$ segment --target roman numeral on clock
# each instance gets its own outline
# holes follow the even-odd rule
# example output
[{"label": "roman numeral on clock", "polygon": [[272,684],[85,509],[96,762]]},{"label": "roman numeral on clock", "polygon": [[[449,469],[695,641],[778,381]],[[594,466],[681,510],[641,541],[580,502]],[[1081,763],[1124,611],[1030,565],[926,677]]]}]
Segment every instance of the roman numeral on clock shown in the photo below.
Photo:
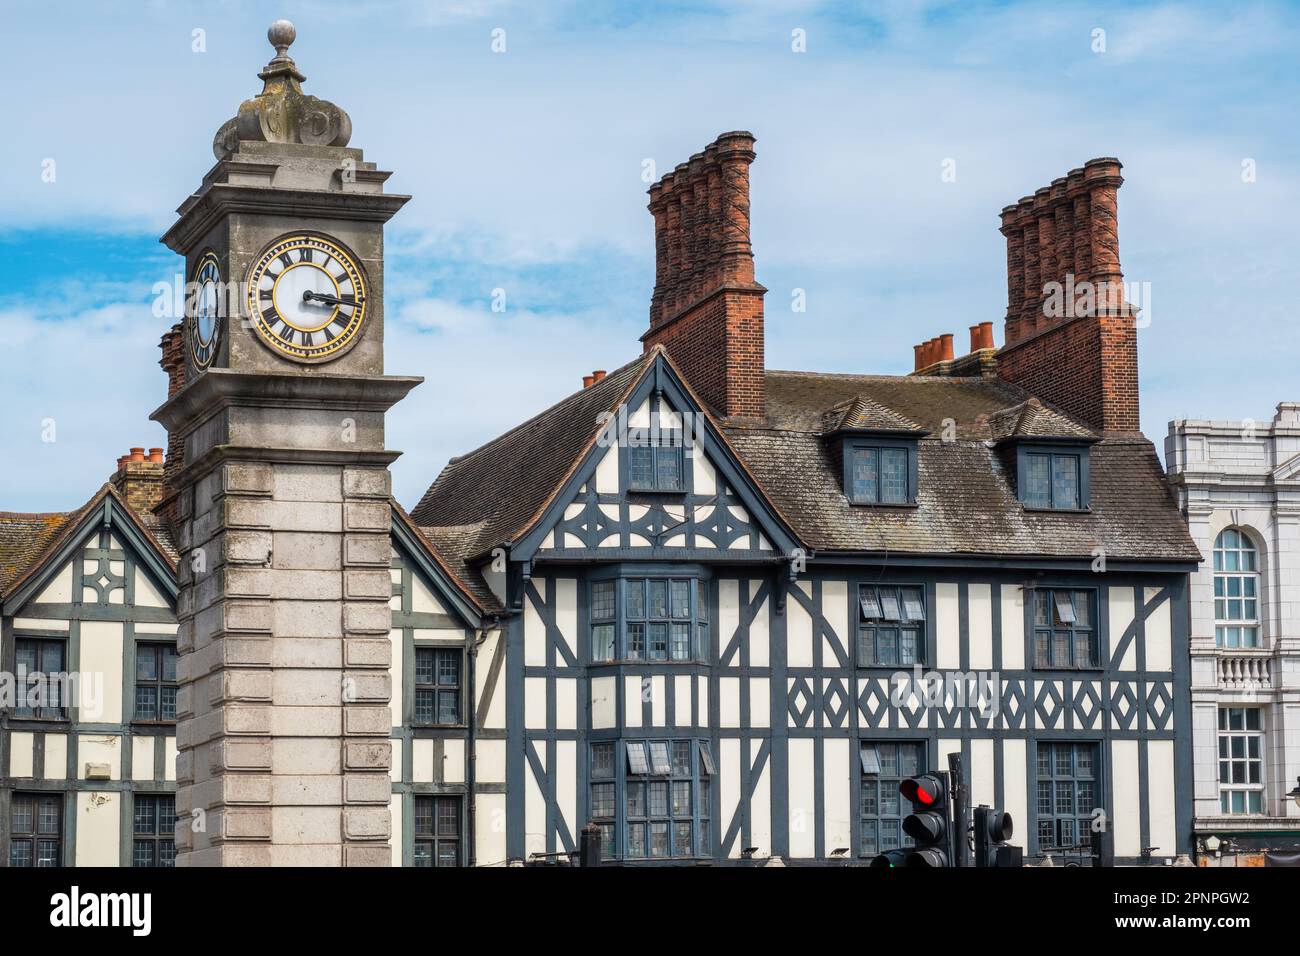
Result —
[{"label": "roman numeral on clock", "polygon": [[288,251],[280,254],[279,258],[283,265],[286,268],[294,264]]}]

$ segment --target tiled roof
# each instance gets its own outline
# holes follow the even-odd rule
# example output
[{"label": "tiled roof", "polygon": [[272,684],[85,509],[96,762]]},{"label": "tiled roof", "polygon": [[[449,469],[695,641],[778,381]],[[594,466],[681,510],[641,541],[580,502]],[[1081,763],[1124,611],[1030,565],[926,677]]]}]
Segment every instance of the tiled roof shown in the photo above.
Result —
[{"label": "tiled roof", "polygon": [[88,512],[100,506],[107,495],[113,497],[122,508],[136,519],[145,533],[146,540],[150,541],[173,569],[178,559],[178,553],[166,522],[152,514],[143,514],[132,511],[124,499],[111,485],[105,484],[82,507],[70,512],[40,514],[0,512],[0,596],[4,596],[17,588],[58,548]]},{"label": "tiled roof", "polygon": [[24,575],[46,552],[51,542],[58,538],[63,529],[84,513],[84,506],[79,511],[51,513],[24,513],[0,512],[0,595],[5,594],[12,583]]},{"label": "tiled roof", "polygon": [[429,554],[450,579],[478,610],[490,612],[501,610],[501,605],[476,569],[469,565],[464,559],[469,555],[461,554],[457,549],[462,538],[457,535],[449,536],[445,541],[419,527],[395,499],[390,499],[395,519],[404,523],[426,547]]},{"label": "tiled roof", "polygon": [[864,395],[860,394],[838,404],[823,414],[822,421],[823,433],[829,434],[841,431],[854,430],[881,432],[920,433],[926,431],[920,425],[871,400]]},{"label": "tiled roof", "polygon": [[1092,441],[1098,437],[1092,430],[1075,421],[1062,412],[1046,405],[1034,396],[1019,404],[988,417],[992,440],[999,441],[1015,438],[1051,438]]},{"label": "tiled roof", "polygon": [[[1089,428],[1001,380],[981,377],[962,378],[867,376],[771,371],[767,375],[768,419],[764,428],[726,427],[729,438],[767,494],[793,525],[803,543],[816,550],[1019,556],[1090,557],[1098,547],[1114,558],[1196,561],[1200,557],[1166,485],[1153,444],[1141,438],[1107,439],[1092,446],[1090,510],[1084,513],[1027,512],[1018,501],[1011,476],[993,443],[1007,432],[1042,437],[1097,438]],[[932,433],[918,441],[918,491],[916,508],[876,508],[851,505],[844,492],[834,446],[821,435],[823,409],[861,397],[915,421]]]},{"label": "tiled roof", "polygon": [[466,557],[475,557],[519,535],[537,518],[595,440],[602,426],[601,414],[616,410],[656,353],[652,350],[471,453],[451,460],[411,513],[413,519],[440,547]]},{"label": "tiled roof", "polygon": [[[744,465],[805,546],[826,551],[1090,558],[1099,547],[1114,559],[1197,561],[1201,558],[1169,493],[1153,446],[1143,438],[1104,439],[1073,418],[998,378],[853,375],[771,371],[766,376],[767,418],[761,426],[724,425],[722,430]],[[580,391],[493,442],[449,464],[412,513],[423,532],[453,562],[476,558],[526,529],[552,499],[598,431],[598,413],[615,409],[646,366],[649,352],[590,388]],[[825,436],[847,421],[864,423],[852,427],[929,432],[918,440],[919,497],[915,508],[876,508],[851,505],[844,493],[835,443]],[[1012,437],[1052,437],[1093,442],[1090,510],[1082,513],[1029,512],[1020,505],[998,441]],[[480,578],[474,589],[487,590]]]}]

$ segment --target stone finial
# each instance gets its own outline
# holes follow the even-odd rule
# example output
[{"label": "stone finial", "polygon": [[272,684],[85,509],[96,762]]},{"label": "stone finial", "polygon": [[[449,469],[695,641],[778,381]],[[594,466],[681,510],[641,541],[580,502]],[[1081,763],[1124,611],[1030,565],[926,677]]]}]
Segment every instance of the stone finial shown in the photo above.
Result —
[{"label": "stone finial", "polygon": [[335,104],[303,93],[301,85],[306,79],[287,52],[296,38],[296,29],[290,21],[281,19],[271,24],[266,35],[277,53],[257,76],[264,81],[263,92],[241,104],[237,115],[222,126],[214,139],[213,150],[217,159],[224,159],[237,150],[240,142],[250,141],[321,146],[346,146],[351,137],[351,121],[347,113]]}]

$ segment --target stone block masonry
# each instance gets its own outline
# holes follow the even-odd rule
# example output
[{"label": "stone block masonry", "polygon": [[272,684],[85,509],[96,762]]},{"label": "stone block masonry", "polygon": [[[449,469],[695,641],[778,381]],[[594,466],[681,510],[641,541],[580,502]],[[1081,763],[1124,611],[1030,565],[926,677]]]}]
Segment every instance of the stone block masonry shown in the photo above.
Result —
[{"label": "stone block masonry", "polygon": [[389,478],[386,468],[316,463],[225,461],[181,492],[182,599],[178,639],[180,644],[178,848],[186,865],[389,865],[389,739]]}]

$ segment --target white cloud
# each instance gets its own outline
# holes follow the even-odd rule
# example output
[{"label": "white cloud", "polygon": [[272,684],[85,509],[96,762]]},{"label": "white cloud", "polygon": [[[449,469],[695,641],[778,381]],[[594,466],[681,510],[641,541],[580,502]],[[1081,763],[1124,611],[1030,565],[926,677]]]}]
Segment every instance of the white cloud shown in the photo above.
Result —
[{"label": "white cloud", "polygon": [[[388,188],[415,196],[389,229],[387,280],[389,368],[428,379],[392,416],[389,443],[408,452],[395,468],[400,497],[409,505],[449,455],[471,448],[573,389],[592,366],[616,366],[637,354],[652,280],[652,233],[640,170],[649,157],[661,173],[727,128],[750,128],[760,140],[753,175],[753,224],[758,276],[768,287],[769,366],[905,372],[914,342],[1003,314],[1006,266],[997,210],[1094,155],[1116,154],[1127,164],[1120,198],[1122,259],[1129,278],[1153,283],[1155,323],[1141,335],[1145,425],[1156,439],[1174,414],[1260,418],[1295,380],[1276,349],[1251,357],[1249,380],[1211,392],[1224,360],[1219,338],[1240,328],[1285,347],[1297,341],[1286,296],[1298,276],[1288,230],[1300,211],[1295,124],[1288,123],[1296,17],[1277,4],[1207,5],[887,3],[857,18],[844,4],[713,3],[696,7],[587,3],[302,4],[288,12],[300,29],[293,51],[313,93],[338,101],[354,117],[354,144],[394,175]],[[10,23],[11,55],[0,63],[0,83],[33,108],[10,111],[0,153],[1,225],[161,230],[211,164],[211,134],[260,85],[254,74],[269,55],[263,11],[241,4],[214,12],[154,5],[129,8],[85,31],[58,31],[61,62],[94,64],[94,83],[86,70],[49,68],[49,14],[26,13]],[[139,290],[99,290],[100,307],[40,305],[0,299],[4,416],[3,449],[31,461],[31,417],[55,403],[96,424],[79,464],[50,481],[6,474],[2,507],[18,495],[83,498],[127,445],[162,440],[145,417],[164,393],[156,346],[161,324],[134,302]],[[509,31],[509,53],[492,55],[487,31],[500,24]],[[789,52],[791,27],[808,29],[809,53]],[[190,29],[208,29],[208,54],[190,53]],[[40,158],[58,158],[57,183],[40,183]],[[1107,29],[1108,53],[1088,49],[1093,26]],[[494,287],[508,290],[505,316],[488,309]],[[809,312],[790,312],[790,290],[806,289]],[[1258,183],[1240,182],[1240,161],[1257,160]],[[955,159],[957,182],[941,182],[940,162]],[[98,328],[89,345],[67,329]]]}]

